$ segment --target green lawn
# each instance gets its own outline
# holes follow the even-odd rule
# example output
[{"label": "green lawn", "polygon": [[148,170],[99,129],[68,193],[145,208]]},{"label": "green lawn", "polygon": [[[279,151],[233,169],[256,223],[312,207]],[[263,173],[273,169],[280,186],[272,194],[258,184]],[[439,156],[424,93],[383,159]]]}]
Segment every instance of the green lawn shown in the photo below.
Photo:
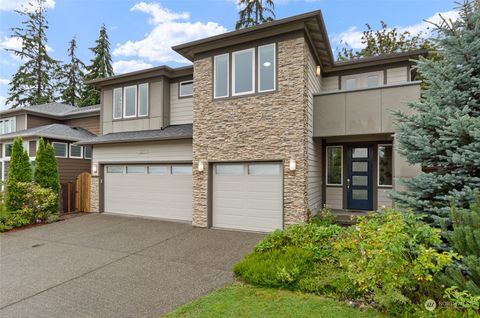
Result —
[{"label": "green lawn", "polygon": [[301,317],[341,318],[356,317],[363,318],[378,317],[386,317],[373,311],[362,312],[343,303],[313,295],[274,289],[259,288],[237,284],[235,284],[205,296],[170,313],[165,316],[169,318],[184,317],[267,317],[277,318],[281,317],[290,318]]}]

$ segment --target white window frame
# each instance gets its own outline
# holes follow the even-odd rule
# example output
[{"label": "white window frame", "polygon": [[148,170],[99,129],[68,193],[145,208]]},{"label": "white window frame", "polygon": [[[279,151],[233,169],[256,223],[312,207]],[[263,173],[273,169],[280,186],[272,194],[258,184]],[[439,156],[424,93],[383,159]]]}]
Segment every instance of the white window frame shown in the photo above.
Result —
[{"label": "white window frame", "polygon": [[[52,142],[52,144],[53,148],[55,144],[64,145],[65,145],[65,156],[59,156],[55,155],[56,158],[68,158],[69,152],[70,152],[69,150],[68,143],[58,142]],[[38,146],[38,143],[37,144]]]},{"label": "white window frame", "polygon": [[[6,134],[16,132],[16,117],[14,116],[15,117],[4,118],[0,119],[0,134]],[[11,131],[7,132],[5,130],[5,124],[8,122],[11,128],[12,128]],[[12,124],[13,122],[13,126]]]},{"label": "white window frame", "polygon": [[[230,56],[229,52],[224,54],[214,56],[214,66],[213,79],[213,83],[214,99],[226,98],[230,96],[229,91],[230,93]],[[222,96],[217,96],[216,87],[216,72],[217,58],[222,57],[227,55],[227,76],[226,80],[227,82],[227,86],[226,84],[227,90],[226,95]]]},{"label": "white window frame", "polygon": [[[83,146],[77,146],[73,144],[70,144],[69,147],[69,157],[72,159],[83,159]],[[81,152],[80,156],[73,156],[71,150],[72,150],[72,146],[80,147],[81,151]]]},{"label": "white window frame", "polygon": [[[3,159],[8,160],[6,161],[10,160],[11,156],[6,157],[6,145],[12,145],[13,148],[13,141],[11,142],[3,143],[3,149],[2,153]],[[27,140],[28,141],[23,141],[23,146],[24,150],[26,150],[29,157],[30,157],[29,141]]]},{"label": "white window frame", "polygon": [[[148,117],[149,115],[149,89],[150,91],[149,83],[143,83],[138,85],[138,117]],[[140,114],[141,102],[140,86],[141,88],[142,86],[146,86],[147,88],[147,110],[146,114]]]},{"label": "white window frame", "polygon": [[[378,144],[377,147],[377,187],[382,188],[392,188],[393,186],[393,157],[394,153],[393,148],[393,144]],[[392,184],[388,185],[380,185],[379,180],[380,182],[380,162],[379,151],[378,151],[380,147],[384,146],[382,147],[389,146],[392,148]]]},{"label": "white window frame", "polygon": [[88,157],[87,158],[87,153],[86,149],[88,148],[84,147],[83,148],[84,159],[92,159],[93,155],[93,148],[91,145],[90,147],[92,151],[92,156]]},{"label": "white window frame", "polygon": [[262,93],[265,92],[275,91],[276,90],[277,80],[277,68],[276,47],[276,43],[270,43],[270,44],[259,46],[257,50],[257,59],[260,64],[260,52],[261,48],[272,46],[273,46],[273,53],[274,51],[273,57],[274,55],[273,61],[274,79],[273,83],[274,83],[273,89],[263,90],[261,90],[261,67],[262,66],[258,65],[258,71],[257,69],[258,77],[258,92]]},{"label": "white window frame", "polygon": [[[326,185],[329,186],[343,186],[343,178],[344,178],[343,174],[344,166],[343,168],[343,163],[344,157],[343,159],[344,154],[344,150],[342,145],[337,145],[333,146],[327,146],[326,149],[326,181]],[[341,150],[341,166],[340,168],[341,172],[341,176],[340,183],[338,184],[332,184],[328,183],[328,173],[329,169],[328,150],[330,148],[340,148]]]},{"label": "white window frame", "polygon": [[[137,116],[138,98],[137,85],[130,85],[132,86],[127,86],[123,87],[123,118],[136,118]],[[135,90],[135,99],[134,97],[135,104],[134,109],[135,111],[133,115],[126,116],[126,101],[127,103],[126,97],[126,93],[128,88],[134,88]]]},{"label": "white window frame", "polygon": [[[255,93],[256,84],[255,79],[256,78],[255,73],[256,56],[255,52],[255,48],[251,48],[247,49],[238,51],[232,53],[232,96],[240,96],[244,95],[253,94]],[[236,56],[245,52],[251,52],[252,58],[252,89],[253,90],[244,92],[238,93],[235,92],[235,72]]]},{"label": "white window frame", "polygon": [[[191,83],[193,88],[193,80],[189,80],[187,81],[183,81],[179,82],[179,97],[189,97],[193,96],[193,91],[192,89],[192,94],[190,94],[182,95],[181,90],[182,84],[189,83]],[[227,90],[228,92],[228,87]]]},{"label": "white window frame", "polygon": [[[113,119],[121,119],[123,114],[123,94],[122,87],[118,88],[114,88],[113,90],[112,107],[112,115]],[[120,104],[121,110],[120,114],[121,113],[120,117],[115,117],[115,93],[116,91],[120,91],[120,94],[122,99]]]}]

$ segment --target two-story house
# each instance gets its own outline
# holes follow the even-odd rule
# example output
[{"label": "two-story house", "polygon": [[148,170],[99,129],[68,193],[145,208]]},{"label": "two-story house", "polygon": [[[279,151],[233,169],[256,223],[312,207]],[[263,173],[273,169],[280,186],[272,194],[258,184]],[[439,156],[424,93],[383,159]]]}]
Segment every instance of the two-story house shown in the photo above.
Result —
[{"label": "two-story house", "polygon": [[261,231],[269,231],[305,220],[326,204],[335,211],[366,211],[392,205],[387,192],[398,187],[397,178],[414,176],[419,168],[409,166],[396,151],[392,110],[408,110],[406,103],[419,98],[420,86],[411,67],[410,59],[426,54],[424,50],[362,59],[341,63],[335,63],[320,10],[176,46],[172,48],[192,62],[194,66],[175,69],[164,66],[93,81],[102,91],[100,136],[78,144],[93,145],[92,171],[95,176],[92,186],[93,210],[192,222],[196,226]]},{"label": "two-story house", "polygon": [[0,138],[1,180],[5,181],[8,177],[10,159],[13,140],[20,136],[24,142],[24,148],[27,150],[33,170],[35,163],[35,158],[39,139],[42,138],[53,145],[58,163],[60,182],[65,189],[68,182],[75,182],[76,177],[83,172],[90,172],[91,164],[92,150],[90,146],[84,146],[74,145],[77,141],[94,138],[99,132],[100,120],[100,105],[96,105],[82,108],[58,103],[47,103],[49,104],[34,105],[20,108],[10,109],[0,112]]}]

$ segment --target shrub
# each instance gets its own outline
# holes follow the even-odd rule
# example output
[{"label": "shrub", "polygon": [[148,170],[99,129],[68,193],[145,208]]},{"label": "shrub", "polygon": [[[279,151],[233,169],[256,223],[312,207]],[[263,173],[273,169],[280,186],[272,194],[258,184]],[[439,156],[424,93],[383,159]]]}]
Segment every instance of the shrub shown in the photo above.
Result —
[{"label": "shrub", "polygon": [[480,295],[475,296],[471,294],[467,291],[459,291],[457,287],[452,287],[445,290],[445,299],[451,303],[454,307],[466,312],[468,317],[480,317]]},{"label": "shrub", "polygon": [[53,192],[58,193],[60,188],[58,168],[57,160],[55,156],[55,152],[53,146],[50,144],[45,145],[44,139],[40,139],[35,161],[36,163],[36,167],[34,175],[35,182],[42,187],[45,188],[51,189]]},{"label": "shrub", "polygon": [[31,168],[28,155],[23,146],[23,140],[20,138],[16,138],[13,143],[12,148],[11,157],[9,165],[9,172],[6,187],[6,201],[5,203],[9,211],[15,211],[19,209],[24,199],[25,193],[16,188],[18,182],[31,182],[32,180]]},{"label": "shrub", "polygon": [[313,223],[318,225],[322,225],[326,226],[336,224],[337,222],[336,216],[332,214],[330,209],[326,207],[323,207],[317,214],[310,218],[309,223]]}]

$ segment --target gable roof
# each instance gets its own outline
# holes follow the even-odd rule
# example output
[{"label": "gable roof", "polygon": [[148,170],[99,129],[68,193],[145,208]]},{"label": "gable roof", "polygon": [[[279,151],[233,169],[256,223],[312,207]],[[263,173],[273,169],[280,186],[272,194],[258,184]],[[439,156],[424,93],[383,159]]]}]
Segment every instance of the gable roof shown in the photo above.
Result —
[{"label": "gable roof", "polygon": [[0,115],[8,114],[12,113],[25,111],[25,112],[39,115],[43,115],[51,117],[59,118],[72,117],[94,114],[100,111],[100,104],[84,107],[79,107],[61,103],[54,102],[50,103],[35,105],[27,106],[20,108],[16,108],[10,109],[0,112]]},{"label": "gable roof", "polygon": [[11,133],[0,135],[0,141],[5,140],[10,140],[19,137],[25,138],[30,137],[42,137],[50,139],[56,139],[76,142],[81,140],[90,139],[97,136],[85,129],[78,127],[73,127],[68,125],[60,124],[51,124],[49,125],[32,128]]},{"label": "gable roof", "polygon": [[120,132],[107,134],[81,141],[76,144],[80,145],[84,145],[107,144],[125,142],[154,141],[167,140],[190,139],[193,137],[193,124],[183,124],[181,125],[172,125],[162,129]]}]

